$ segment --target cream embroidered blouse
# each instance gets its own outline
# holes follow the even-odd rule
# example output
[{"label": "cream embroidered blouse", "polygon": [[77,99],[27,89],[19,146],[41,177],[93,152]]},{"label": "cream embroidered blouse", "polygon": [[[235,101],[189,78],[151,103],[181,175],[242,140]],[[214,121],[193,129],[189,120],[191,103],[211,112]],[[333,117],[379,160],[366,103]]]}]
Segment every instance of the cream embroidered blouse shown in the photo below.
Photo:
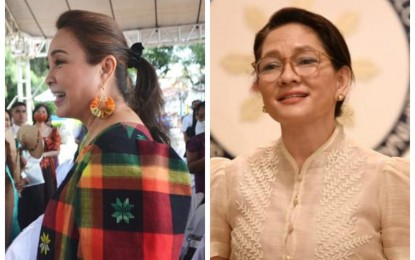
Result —
[{"label": "cream embroidered blouse", "polygon": [[285,148],[281,139],[273,146],[258,149],[252,154],[241,156],[231,161],[221,158],[211,159],[211,242],[210,249],[211,257],[218,256],[233,259],[301,259],[366,259],[409,259],[409,161],[399,158],[391,158],[368,149],[361,148],[345,136],[340,124],[328,141],[306,160],[300,173],[295,162]]}]

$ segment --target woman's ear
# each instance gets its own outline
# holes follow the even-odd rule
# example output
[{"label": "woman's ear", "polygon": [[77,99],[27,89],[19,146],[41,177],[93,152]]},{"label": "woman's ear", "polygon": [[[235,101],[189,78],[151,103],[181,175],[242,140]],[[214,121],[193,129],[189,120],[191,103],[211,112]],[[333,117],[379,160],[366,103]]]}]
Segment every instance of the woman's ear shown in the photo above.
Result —
[{"label": "woman's ear", "polygon": [[250,90],[255,93],[258,93],[259,91],[258,81],[257,80],[253,82],[251,86],[251,89]]},{"label": "woman's ear", "polygon": [[101,79],[104,86],[108,80],[113,76],[117,65],[117,61],[115,57],[112,55],[108,55],[100,62],[101,66]]},{"label": "woman's ear", "polygon": [[351,69],[347,66],[343,66],[337,73],[337,91],[336,89],[337,95],[341,94],[345,96],[346,96],[349,90],[352,80],[352,74]]}]

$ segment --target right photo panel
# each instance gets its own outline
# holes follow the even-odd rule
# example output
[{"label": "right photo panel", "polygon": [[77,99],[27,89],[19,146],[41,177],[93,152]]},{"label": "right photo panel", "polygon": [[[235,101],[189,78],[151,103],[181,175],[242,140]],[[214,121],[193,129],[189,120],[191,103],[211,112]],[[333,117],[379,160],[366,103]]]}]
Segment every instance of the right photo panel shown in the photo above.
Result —
[{"label": "right photo panel", "polygon": [[212,0],[210,7],[210,114],[211,140],[210,184],[210,258],[216,259],[409,259],[410,215],[410,164],[410,83],[409,60],[410,2],[390,0],[359,1],[323,0],[240,1]]}]

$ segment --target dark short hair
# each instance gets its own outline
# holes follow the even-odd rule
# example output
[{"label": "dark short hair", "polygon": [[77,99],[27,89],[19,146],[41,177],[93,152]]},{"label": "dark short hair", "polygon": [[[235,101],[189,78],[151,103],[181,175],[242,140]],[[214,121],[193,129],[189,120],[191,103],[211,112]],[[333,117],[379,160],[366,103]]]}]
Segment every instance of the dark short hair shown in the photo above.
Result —
[{"label": "dark short hair", "polygon": [[197,100],[193,100],[191,104],[193,105],[195,103],[201,103],[202,101],[198,99]]},{"label": "dark short hair", "polygon": [[24,106],[26,109],[26,103],[19,101],[17,102],[16,102],[12,105],[11,110],[12,110],[16,107],[20,106]]},{"label": "dark short hair", "polygon": [[[270,32],[277,28],[287,24],[296,23],[309,27],[316,33],[325,50],[330,57],[332,65],[335,70],[338,70],[345,66],[349,67],[352,74],[352,78],[354,78],[353,73],[350,53],[345,40],[341,33],[335,25],[323,16],[303,9],[289,7],[291,8],[284,8],[274,13],[271,17],[268,22],[256,35],[253,49],[256,63],[261,57],[263,43]],[[335,117],[341,116],[341,107],[344,101],[344,100],[340,101],[337,101],[335,109]]]},{"label": "dark short hair", "polygon": [[195,110],[196,114],[199,110],[199,109],[203,107],[204,109],[205,107],[205,101],[203,101],[203,102],[199,100],[201,102],[196,106]]}]

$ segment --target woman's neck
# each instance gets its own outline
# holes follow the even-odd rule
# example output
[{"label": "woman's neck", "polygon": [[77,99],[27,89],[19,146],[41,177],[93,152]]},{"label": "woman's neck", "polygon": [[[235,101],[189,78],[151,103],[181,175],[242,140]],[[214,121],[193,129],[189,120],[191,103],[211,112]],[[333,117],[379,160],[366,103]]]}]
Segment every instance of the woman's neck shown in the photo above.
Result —
[{"label": "woman's neck", "polygon": [[336,127],[336,122],[337,121],[333,120],[325,123],[315,123],[303,125],[281,125],[282,134],[282,138],[285,146],[287,150],[297,163],[298,169],[301,170],[304,162],[310,156],[330,138]]},{"label": "woman's neck", "polygon": [[46,122],[37,122],[36,121],[35,126],[39,128],[44,128],[49,127],[44,123]]}]

